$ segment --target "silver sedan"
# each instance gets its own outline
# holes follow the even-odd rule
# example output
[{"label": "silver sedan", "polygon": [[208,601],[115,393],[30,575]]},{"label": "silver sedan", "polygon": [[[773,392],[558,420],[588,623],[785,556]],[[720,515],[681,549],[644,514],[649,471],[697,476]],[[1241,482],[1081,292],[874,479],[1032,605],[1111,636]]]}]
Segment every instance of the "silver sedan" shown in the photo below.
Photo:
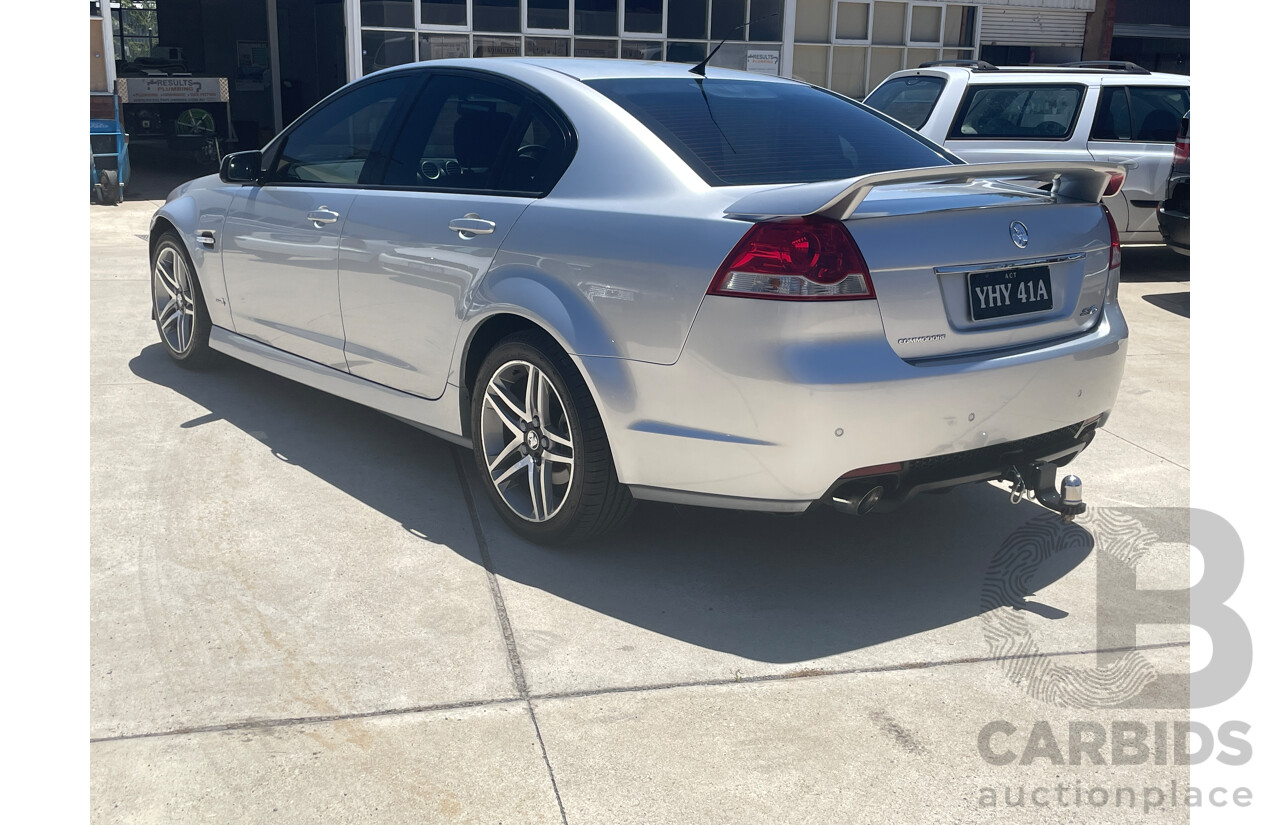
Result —
[{"label": "silver sedan", "polygon": [[1069,518],[1083,510],[1078,479],[1056,486],[1056,471],[1087,445],[1113,405],[1123,368],[1127,329],[1116,300],[1120,259],[1116,227],[1099,201],[1123,182],[1122,169],[1101,163],[970,164],[860,104],[803,83],[723,70],[644,62],[531,58],[433,61],[378,72],[334,92],[260,150],[227,156],[220,173],[179,186],[151,221],[153,315],[165,350],[180,365],[207,365],[216,351],[384,412],[471,449],[491,501],[515,531],[537,542],[571,542],[601,534],[627,517],[634,498],[789,513],[825,503],[854,513],[887,508],[918,492],[1001,478]]}]

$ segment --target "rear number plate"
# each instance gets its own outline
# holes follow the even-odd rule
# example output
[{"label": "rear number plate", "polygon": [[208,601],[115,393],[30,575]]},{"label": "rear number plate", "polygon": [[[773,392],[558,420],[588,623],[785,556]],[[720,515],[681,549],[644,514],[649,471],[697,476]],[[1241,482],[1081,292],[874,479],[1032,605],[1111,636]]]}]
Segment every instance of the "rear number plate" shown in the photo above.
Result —
[{"label": "rear number plate", "polygon": [[1051,282],[1048,266],[1037,266],[968,274],[970,313],[973,320],[982,320],[1047,310],[1053,307]]}]

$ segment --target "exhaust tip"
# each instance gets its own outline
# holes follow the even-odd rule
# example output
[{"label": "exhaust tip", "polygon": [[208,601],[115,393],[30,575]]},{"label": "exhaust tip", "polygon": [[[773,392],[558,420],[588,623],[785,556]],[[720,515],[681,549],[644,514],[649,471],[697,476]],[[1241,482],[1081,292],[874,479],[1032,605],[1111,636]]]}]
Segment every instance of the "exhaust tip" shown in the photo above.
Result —
[{"label": "exhaust tip", "polygon": [[878,504],[884,492],[883,486],[877,485],[866,492],[858,502],[856,508],[857,515],[864,515],[870,513]]}]

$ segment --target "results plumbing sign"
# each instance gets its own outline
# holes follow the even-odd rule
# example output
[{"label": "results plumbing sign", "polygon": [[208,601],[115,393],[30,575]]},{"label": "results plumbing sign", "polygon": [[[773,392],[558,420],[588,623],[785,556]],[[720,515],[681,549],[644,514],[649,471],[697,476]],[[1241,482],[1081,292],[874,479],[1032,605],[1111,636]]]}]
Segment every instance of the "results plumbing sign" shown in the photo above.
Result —
[{"label": "results plumbing sign", "polygon": [[780,52],[776,50],[764,50],[748,49],[746,57],[746,71],[776,76],[779,74],[779,68]]},{"label": "results plumbing sign", "polygon": [[228,79],[220,77],[197,78],[193,77],[145,77],[141,78],[117,78],[117,92],[122,103],[205,103],[228,102]]}]

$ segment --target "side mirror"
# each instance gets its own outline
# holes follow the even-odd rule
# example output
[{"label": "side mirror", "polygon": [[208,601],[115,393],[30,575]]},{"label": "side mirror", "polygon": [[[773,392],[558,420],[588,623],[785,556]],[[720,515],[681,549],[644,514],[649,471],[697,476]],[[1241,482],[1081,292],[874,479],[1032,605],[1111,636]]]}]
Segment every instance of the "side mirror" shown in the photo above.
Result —
[{"label": "side mirror", "polygon": [[228,154],[222,159],[219,175],[222,181],[228,183],[257,183],[261,176],[262,152],[257,150]]}]

